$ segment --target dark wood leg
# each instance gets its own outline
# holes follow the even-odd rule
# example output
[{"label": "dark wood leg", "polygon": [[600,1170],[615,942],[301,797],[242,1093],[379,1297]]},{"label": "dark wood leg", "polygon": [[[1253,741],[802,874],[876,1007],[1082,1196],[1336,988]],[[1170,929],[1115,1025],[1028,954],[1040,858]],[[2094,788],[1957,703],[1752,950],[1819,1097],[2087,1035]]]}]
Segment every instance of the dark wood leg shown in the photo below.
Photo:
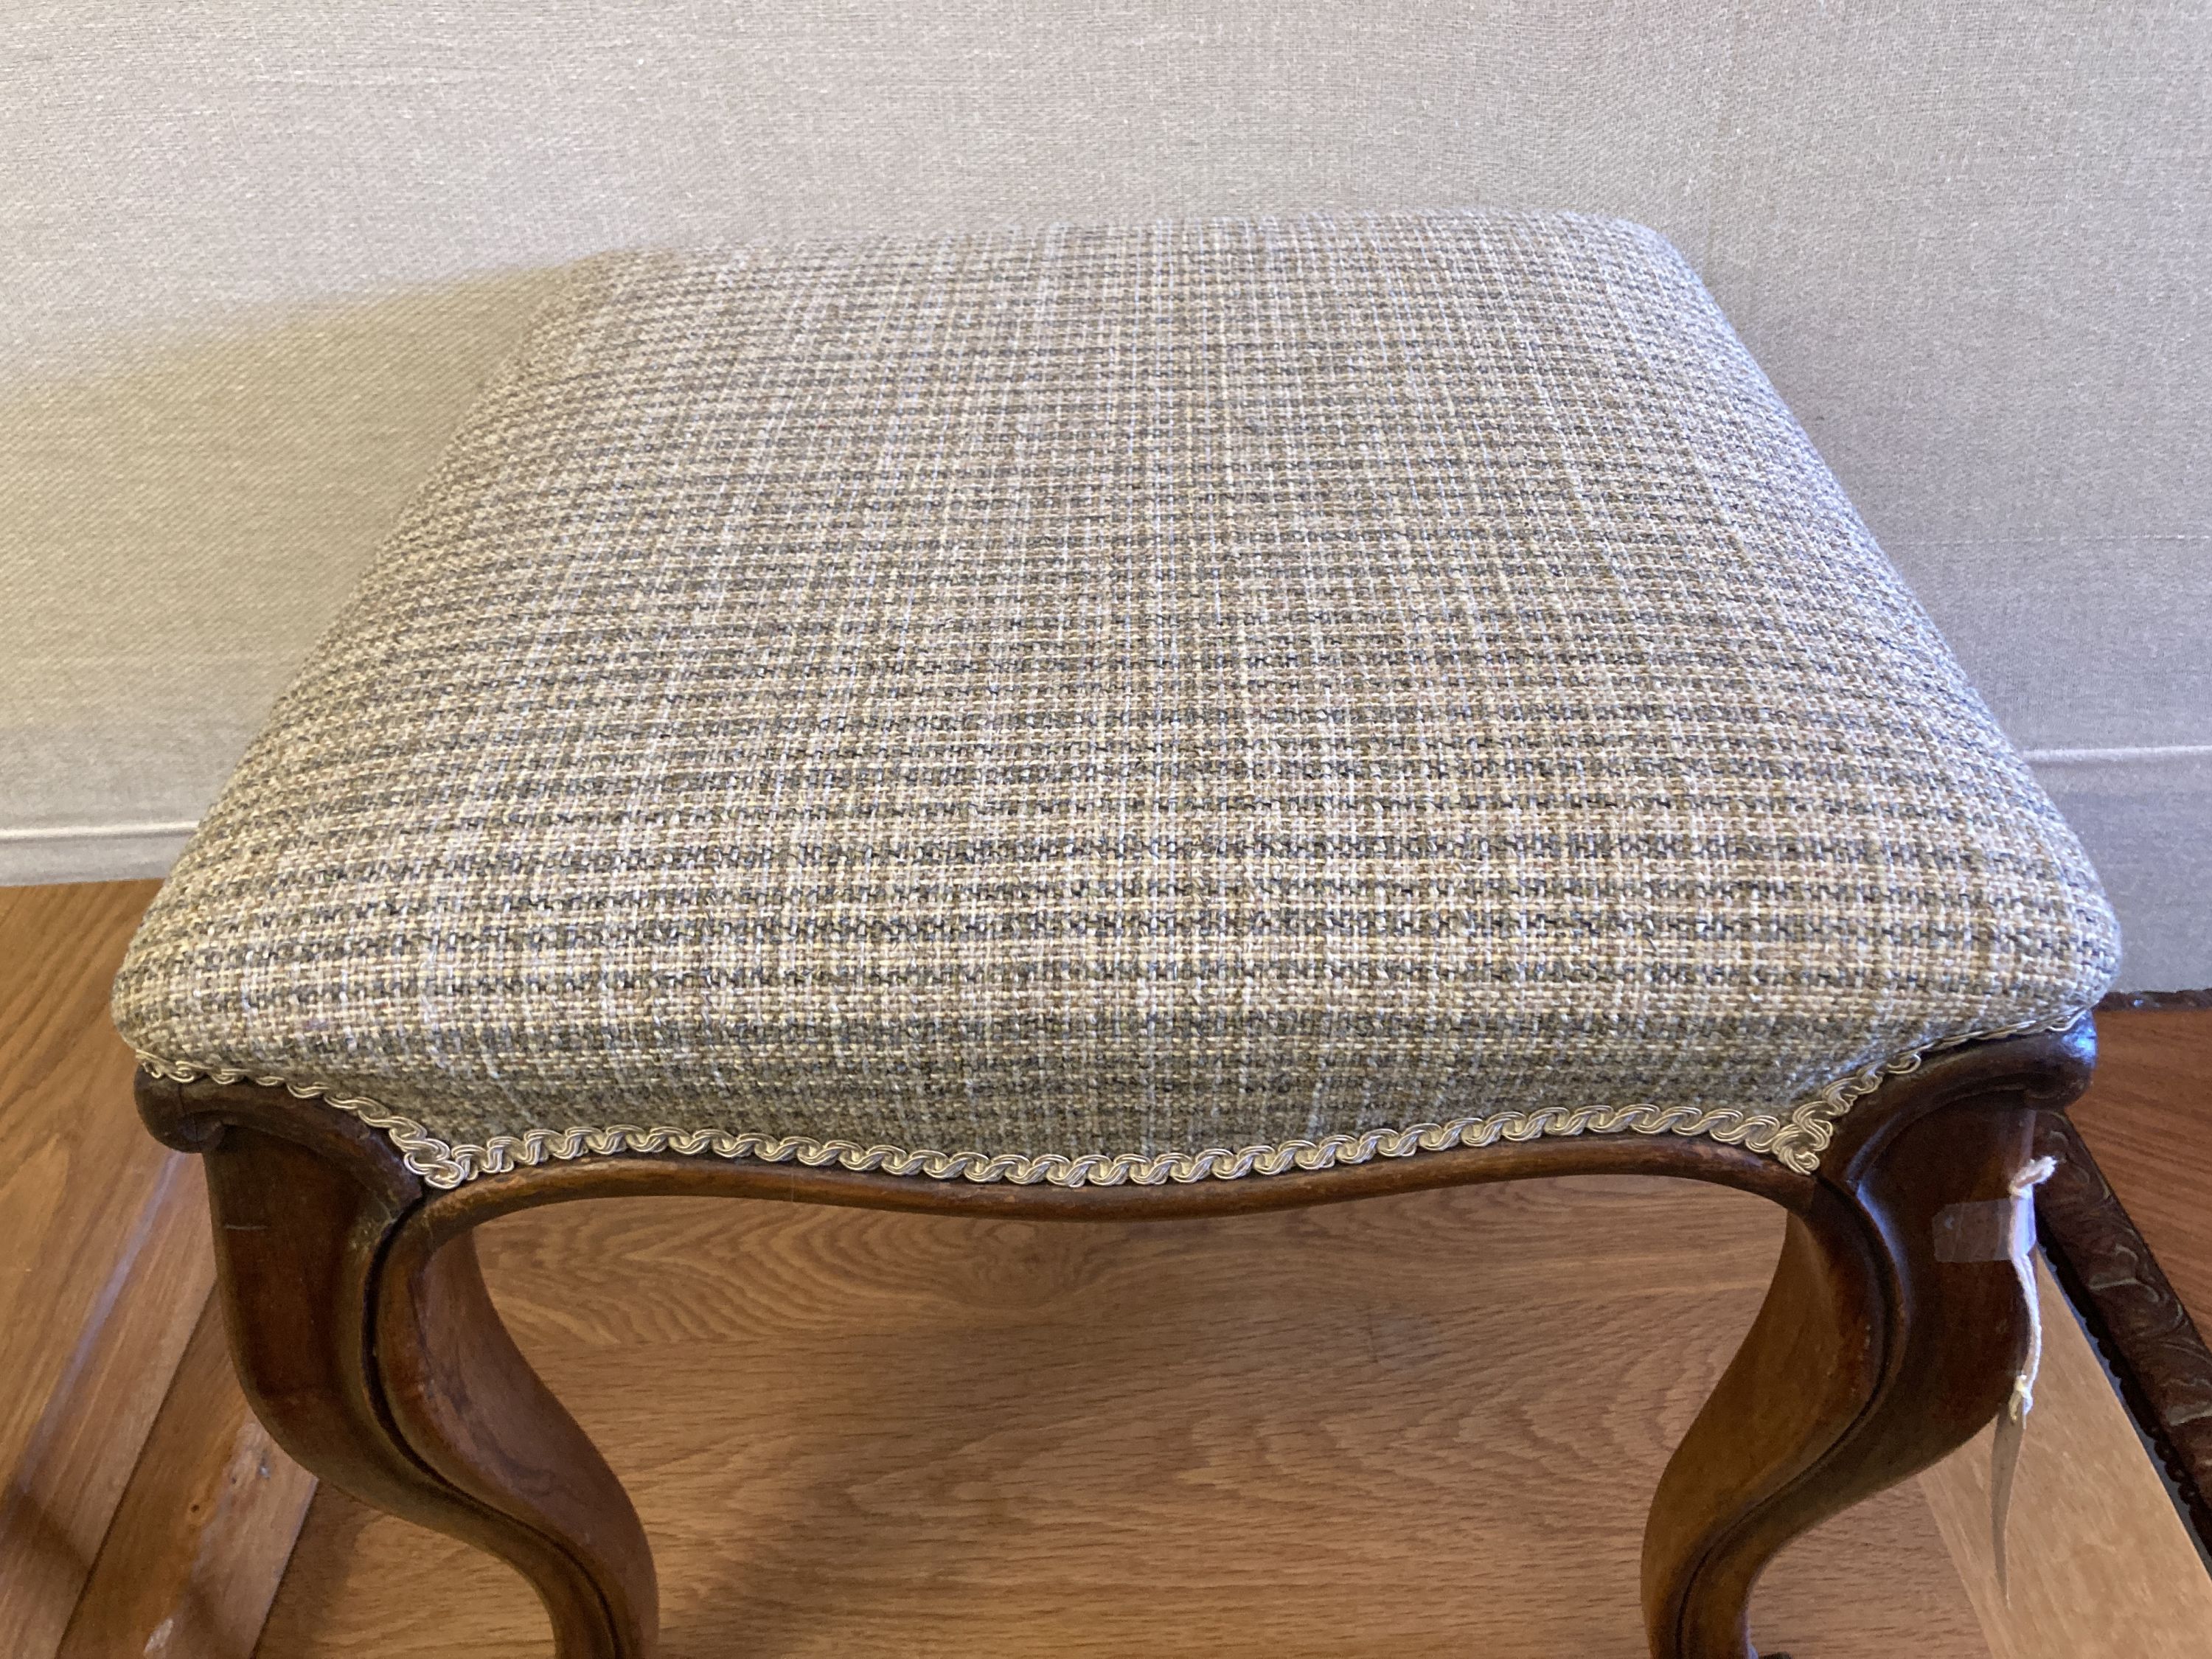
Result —
[{"label": "dark wood leg", "polygon": [[2050,1064],[2050,1047],[1998,1045],[1934,1062],[1859,1103],[1824,1157],[1817,1188],[1790,1223],[1776,1279],[1747,1338],[1663,1474],[1646,1529],[1643,1592],[1654,1659],[1747,1659],[1749,1599],[1760,1571],[1790,1540],[1838,1511],[1936,1462],[1985,1425],[2006,1403],[2027,1347],[2029,1318],[2009,1260],[1939,1260],[1937,1216],[1950,1205],[2008,1199],[2008,1188],[2031,1159],[2036,1109],[2075,1092],[2087,1075],[2090,1039],[2081,1037],[2063,1066]]},{"label": "dark wood leg", "polygon": [[657,1587],[644,1533],[615,1475],[517,1351],[488,1297],[468,1234],[445,1239],[419,1224],[422,1189],[382,1137],[336,1110],[271,1111],[264,1092],[142,1084],[141,1109],[159,1135],[205,1156],[226,1322],[240,1381],[258,1417],[288,1452],[309,1470],[370,1504],[463,1539],[508,1561],[537,1589],[550,1615],[558,1659],[647,1659],[656,1638]]},{"label": "dark wood leg", "polygon": [[1663,1475],[1645,1533],[1644,1606],[1654,1659],[1747,1659],[1747,1607],[1759,1571],[1786,1543],[1832,1514],[1941,1458],[1987,1423],[2008,1398],[2027,1338],[2015,1268],[2000,1249],[1980,1259],[1937,1244],[1938,1218],[1954,1205],[2003,1201],[2030,1158],[2035,1113],[2069,1101],[2087,1079],[2094,1041],[2086,1024],[2070,1034],[1965,1048],[1882,1088],[1845,1118],[1813,1178],[1732,1146],[1605,1138],[1523,1146],[1220,1191],[1048,1193],[915,1183],[900,1177],[641,1157],[497,1176],[434,1200],[382,1136],[343,1111],[303,1106],[278,1088],[140,1081],[141,1113],[164,1141],[206,1155],[227,1321],[241,1380],[261,1419],[301,1464],[368,1502],[489,1549],[522,1571],[548,1606],[561,1659],[647,1659],[656,1632],[655,1577],[641,1526],[613,1474],[522,1359],[488,1299],[468,1229],[499,1212],[596,1192],[713,1190],[784,1200],[1054,1216],[1226,1212],[1351,1197],[1367,1192],[1601,1168],[1691,1176],[1768,1194],[1792,1210],[1780,1267],[1753,1328]]}]

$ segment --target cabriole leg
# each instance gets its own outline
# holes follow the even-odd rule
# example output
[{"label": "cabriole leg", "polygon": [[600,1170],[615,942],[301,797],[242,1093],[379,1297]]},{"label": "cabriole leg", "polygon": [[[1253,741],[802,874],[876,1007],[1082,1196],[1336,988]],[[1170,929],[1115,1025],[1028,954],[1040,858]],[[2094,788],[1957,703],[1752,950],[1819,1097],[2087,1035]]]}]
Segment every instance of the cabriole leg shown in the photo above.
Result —
[{"label": "cabriole leg", "polygon": [[2030,1159],[2036,1110],[2071,1097],[2086,1078],[2091,1044],[2085,1032],[2055,1068],[2049,1045],[1996,1045],[1936,1061],[1859,1104],[1826,1153],[1811,1201],[1790,1218],[1777,1275],[1749,1335],[1664,1472],[1646,1528],[1643,1598],[1654,1659],[1745,1659],[1753,1654],[1747,1615],[1758,1575],[1788,1542],[1836,1513],[1929,1466],[1967,1441],[2005,1406],[2027,1346],[2030,1320],[2014,1267],[1999,1248],[1967,1261],[1938,1244],[1939,1227],[1955,1238],[1954,1204],[2003,1203]]},{"label": "cabriole leg", "polygon": [[272,1113],[264,1094],[143,1082],[141,1109],[162,1139],[205,1155],[225,1318],[241,1383],[258,1415],[285,1450],[312,1472],[374,1506],[453,1535],[505,1559],[528,1579],[548,1607],[559,1659],[647,1659],[653,1646],[658,1607],[653,1565],[641,1525],[616,1476],[517,1351],[488,1297],[467,1234],[442,1243],[417,1226],[422,1188],[382,1137],[337,1111]]}]

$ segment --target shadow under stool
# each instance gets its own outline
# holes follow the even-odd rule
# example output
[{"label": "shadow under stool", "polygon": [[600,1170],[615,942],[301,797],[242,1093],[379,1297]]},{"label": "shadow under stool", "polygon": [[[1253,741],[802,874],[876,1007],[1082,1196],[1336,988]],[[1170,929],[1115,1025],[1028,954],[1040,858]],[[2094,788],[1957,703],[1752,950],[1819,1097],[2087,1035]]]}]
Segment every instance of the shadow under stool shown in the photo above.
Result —
[{"label": "shadow under stool", "polygon": [[2083,1087],[2118,943],[2084,855],[1694,274],[1653,232],[1582,215],[1462,212],[1154,224],[612,255],[583,264],[494,381],[191,842],[133,945],[114,999],[153,1132],[205,1158],[231,1345],[254,1409],[298,1461],[356,1496],[495,1552],[539,1590],[564,1659],[643,1659],[656,1640],[654,1567],[621,1485],[508,1339],[479,1276],[471,1230],[512,1211],[586,1195],[684,1194],[1074,1221],[1227,1214],[1528,1176],[1613,1171],[1680,1176],[1762,1194],[1790,1218],[1765,1307],[1662,1478],[1645,1529],[1642,1605],[1658,1659],[1746,1659],[1753,1583],[1790,1538],[1948,1453],[2013,1403],[2032,1340],[2019,1275],[2034,1115]]}]

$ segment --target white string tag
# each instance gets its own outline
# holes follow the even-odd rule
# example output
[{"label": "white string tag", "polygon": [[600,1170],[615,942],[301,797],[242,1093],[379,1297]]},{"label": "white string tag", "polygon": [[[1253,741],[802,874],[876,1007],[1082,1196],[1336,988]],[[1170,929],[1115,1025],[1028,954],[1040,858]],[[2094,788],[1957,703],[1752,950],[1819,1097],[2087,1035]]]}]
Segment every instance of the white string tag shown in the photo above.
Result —
[{"label": "white string tag", "polygon": [[2033,1192],[2056,1171],[2054,1158],[2037,1158],[2026,1165],[2008,1187],[2014,1213],[2007,1251],[2018,1279],[2028,1322],[2029,1346],[2023,1364],[2014,1378],[2010,1397],[1998,1419],[1992,1444],[1991,1490],[1991,1536],[1996,1571],[2002,1597],[2009,1607],[2007,1536],[2008,1519],[2027,1413],[2033,1409],[2034,1385],[2039,1374],[2043,1345],[2039,1290],[2033,1264],[2036,1234]]},{"label": "white string tag", "polygon": [[2042,1357],[2042,1335],[2039,1300],[2033,1265],[2036,1237],[2033,1191],[2056,1170],[2055,1160],[2042,1157],[2030,1161],[2009,1183],[2005,1199],[1963,1202],[1944,1206],[1935,1217],[1935,1254],[1939,1262],[2010,1262],[2018,1281],[2028,1327],[2028,1351],[1996,1424],[1992,1447],[1991,1491],[1991,1535],[1996,1577],[2008,1606],[2007,1523],[2025,1426]]}]

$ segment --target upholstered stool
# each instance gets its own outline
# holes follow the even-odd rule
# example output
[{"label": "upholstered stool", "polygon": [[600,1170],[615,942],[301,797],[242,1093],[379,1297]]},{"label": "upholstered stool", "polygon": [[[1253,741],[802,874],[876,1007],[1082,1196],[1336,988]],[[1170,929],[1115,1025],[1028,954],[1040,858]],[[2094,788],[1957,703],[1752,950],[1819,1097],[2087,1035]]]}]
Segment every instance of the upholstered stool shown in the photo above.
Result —
[{"label": "upholstered stool", "polygon": [[544,1594],[567,1659],[649,1652],[656,1595],[645,1539],[616,1480],[507,1340],[477,1277],[468,1229],[514,1208],[587,1194],[690,1193],[1071,1219],[1212,1213],[1561,1172],[1656,1171],[1749,1188],[1791,1212],[1766,1308],[1666,1474],[1648,1522],[1644,1593],[1654,1655],[1742,1659],[1752,1582],[1787,1539],[1954,1448],[2008,1404],[2029,1341],[2016,1273],[2032,1112],[2081,1086],[2115,927],[2084,856],[1693,274],[1651,232],[1571,215],[1444,214],[1154,226],[604,258],[535,323],[209,815],[146,921],[115,994],[155,1132],[207,1156],[233,1344],[256,1409],[299,1460],[357,1496],[498,1551]]}]

